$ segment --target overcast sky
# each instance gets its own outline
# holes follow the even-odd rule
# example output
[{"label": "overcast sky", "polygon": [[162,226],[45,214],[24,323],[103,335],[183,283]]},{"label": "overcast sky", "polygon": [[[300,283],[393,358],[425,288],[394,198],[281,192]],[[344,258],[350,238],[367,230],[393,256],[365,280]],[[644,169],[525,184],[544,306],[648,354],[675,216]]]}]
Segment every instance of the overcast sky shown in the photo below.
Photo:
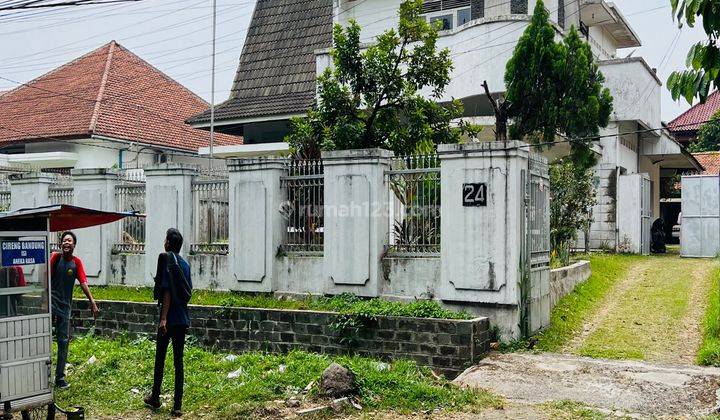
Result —
[{"label": "overcast sky", "polygon": [[[26,82],[114,39],[207,100],[210,101],[210,78],[211,0],[146,0],[141,2],[97,7],[80,7],[0,15],[0,77],[19,82]],[[686,53],[690,46],[704,37],[701,29],[684,28],[680,32],[670,17],[669,0],[614,0],[641,38],[643,45],[633,56],[644,56],[651,67],[657,67],[661,80],[665,81],[672,70],[683,68]],[[255,0],[218,0],[216,99],[220,102],[228,97],[237,64],[254,6]],[[689,107],[685,102],[675,104],[663,88],[663,119],[669,121]],[[15,83],[0,79],[0,90],[14,88]],[[629,54],[632,50],[620,52],[621,57]]]}]

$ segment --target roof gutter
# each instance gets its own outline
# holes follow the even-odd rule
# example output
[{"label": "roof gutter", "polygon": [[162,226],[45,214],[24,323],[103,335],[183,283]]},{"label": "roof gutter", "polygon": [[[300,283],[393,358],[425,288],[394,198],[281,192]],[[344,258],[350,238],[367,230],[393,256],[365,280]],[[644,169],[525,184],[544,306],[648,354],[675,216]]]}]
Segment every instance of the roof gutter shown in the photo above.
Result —
[{"label": "roof gutter", "polygon": [[[261,116],[255,117],[239,118],[223,120],[215,120],[215,127],[223,126],[238,125],[260,122],[267,122],[287,120],[296,117],[301,117],[307,115],[304,113],[295,113],[293,114],[284,114]],[[209,120],[195,123],[187,123],[194,128],[201,129],[209,129],[210,124]]]}]

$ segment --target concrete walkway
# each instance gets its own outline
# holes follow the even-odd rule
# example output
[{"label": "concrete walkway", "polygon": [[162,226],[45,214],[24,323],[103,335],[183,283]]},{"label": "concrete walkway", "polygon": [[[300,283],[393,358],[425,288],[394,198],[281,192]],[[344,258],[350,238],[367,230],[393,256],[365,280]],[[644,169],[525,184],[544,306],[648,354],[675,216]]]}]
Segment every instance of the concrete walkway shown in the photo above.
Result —
[{"label": "concrete walkway", "polygon": [[720,369],[691,366],[653,365],[644,362],[630,361],[613,361],[558,354],[534,354],[524,353],[504,354],[494,353],[478,365],[469,369],[454,381],[458,385],[488,389],[507,398],[511,403],[536,404],[552,401],[576,401],[619,415],[630,415],[634,417],[682,416],[695,417],[710,414],[717,404],[716,392],[720,386]]}]

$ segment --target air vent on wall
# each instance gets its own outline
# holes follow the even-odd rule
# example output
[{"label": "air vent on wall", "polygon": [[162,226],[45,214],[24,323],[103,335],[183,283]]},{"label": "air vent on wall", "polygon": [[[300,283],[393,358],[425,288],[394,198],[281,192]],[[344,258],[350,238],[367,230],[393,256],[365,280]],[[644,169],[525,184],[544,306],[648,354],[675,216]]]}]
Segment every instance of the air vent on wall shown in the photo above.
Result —
[{"label": "air vent on wall", "polygon": [[423,9],[423,13],[430,13],[442,10],[442,2],[440,1],[432,1],[430,2],[425,2],[424,5]]},{"label": "air vent on wall", "polygon": [[430,13],[439,11],[444,10],[449,10],[464,7],[470,7],[471,0],[440,0],[438,1],[426,1],[424,4],[423,13]]}]

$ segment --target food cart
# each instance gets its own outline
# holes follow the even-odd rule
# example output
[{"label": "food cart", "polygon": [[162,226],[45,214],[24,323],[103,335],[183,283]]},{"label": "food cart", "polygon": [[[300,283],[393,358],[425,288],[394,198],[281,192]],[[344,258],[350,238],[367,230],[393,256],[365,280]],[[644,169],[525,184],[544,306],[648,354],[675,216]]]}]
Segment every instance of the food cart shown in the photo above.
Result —
[{"label": "food cart", "polygon": [[35,419],[54,418],[55,410],[51,378],[52,370],[52,329],[50,295],[50,278],[48,265],[50,258],[50,245],[56,237],[54,232],[91,227],[116,221],[129,216],[143,217],[135,213],[123,213],[107,212],[66,205],[53,205],[20,210],[0,215],[0,248],[2,259],[0,270],[0,415],[4,418],[12,418],[12,413],[20,412],[23,419]]}]

